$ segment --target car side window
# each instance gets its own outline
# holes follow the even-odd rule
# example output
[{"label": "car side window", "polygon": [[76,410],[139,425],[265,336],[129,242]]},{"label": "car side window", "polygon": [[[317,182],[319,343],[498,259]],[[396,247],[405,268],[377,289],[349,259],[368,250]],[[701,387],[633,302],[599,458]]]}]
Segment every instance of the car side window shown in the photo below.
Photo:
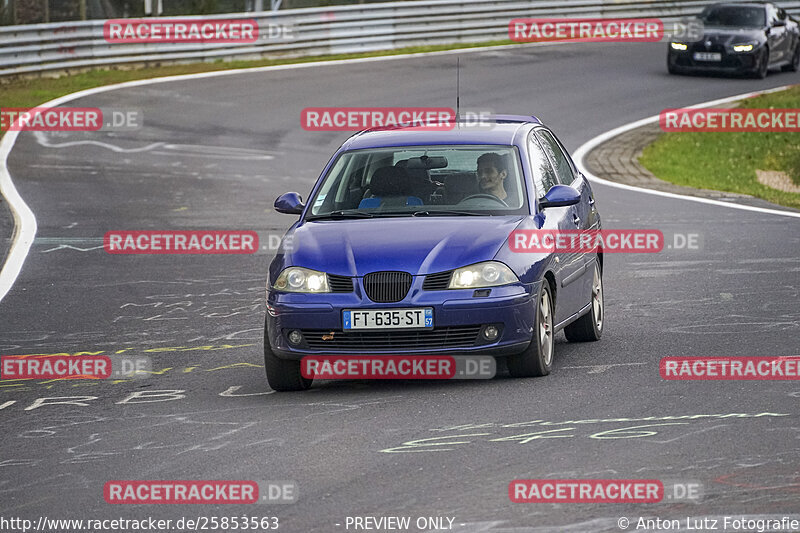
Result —
[{"label": "car side window", "polygon": [[538,198],[543,197],[549,190],[552,186],[557,184],[558,180],[553,168],[540,143],[532,132],[528,140],[528,151],[531,168]]},{"label": "car side window", "polygon": [[559,184],[570,185],[575,178],[571,163],[554,137],[547,130],[537,130],[537,135],[542,141],[542,145],[556,170]]}]

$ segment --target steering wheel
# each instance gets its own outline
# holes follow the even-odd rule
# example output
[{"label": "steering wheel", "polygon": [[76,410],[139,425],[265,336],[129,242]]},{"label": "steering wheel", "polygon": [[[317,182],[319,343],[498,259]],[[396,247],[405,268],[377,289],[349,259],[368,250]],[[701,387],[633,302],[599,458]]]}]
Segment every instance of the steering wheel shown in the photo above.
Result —
[{"label": "steering wheel", "polygon": [[459,205],[471,199],[487,199],[492,200],[500,204],[505,207],[509,207],[508,206],[505,201],[493,195],[484,193],[480,193],[478,194],[474,194],[467,197],[463,199],[459,202]]}]

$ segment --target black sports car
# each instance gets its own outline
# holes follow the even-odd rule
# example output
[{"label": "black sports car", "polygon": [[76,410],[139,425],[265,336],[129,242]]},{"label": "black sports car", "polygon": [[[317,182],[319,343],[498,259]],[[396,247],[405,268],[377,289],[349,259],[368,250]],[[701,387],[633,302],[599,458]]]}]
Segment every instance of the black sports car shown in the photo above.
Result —
[{"label": "black sports car", "polygon": [[699,17],[704,26],[704,37],[696,42],[674,41],[669,44],[667,65],[670,74],[683,73],[696,70],[717,71],[751,75],[763,79],[770,68],[780,67],[786,70],[797,71],[800,66],[800,30],[796,21],[782,9],[771,3],[718,3],[705,8]]}]

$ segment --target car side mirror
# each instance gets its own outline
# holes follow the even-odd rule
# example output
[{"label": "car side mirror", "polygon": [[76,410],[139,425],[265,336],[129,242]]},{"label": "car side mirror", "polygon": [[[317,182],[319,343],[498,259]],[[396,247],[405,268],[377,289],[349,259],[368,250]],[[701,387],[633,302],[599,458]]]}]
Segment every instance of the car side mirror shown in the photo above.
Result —
[{"label": "car side mirror", "polygon": [[539,200],[539,206],[540,210],[548,208],[569,206],[579,203],[581,196],[580,192],[576,189],[570,186],[559,184],[551,187],[544,197]]},{"label": "car side mirror", "polygon": [[784,27],[786,26],[786,22],[787,21],[778,19],[773,22],[773,26],[776,27]]},{"label": "car side mirror", "polygon": [[295,192],[289,192],[281,195],[275,200],[274,207],[277,212],[287,214],[302,214],[303,210],[305,206],[300,195]]}]

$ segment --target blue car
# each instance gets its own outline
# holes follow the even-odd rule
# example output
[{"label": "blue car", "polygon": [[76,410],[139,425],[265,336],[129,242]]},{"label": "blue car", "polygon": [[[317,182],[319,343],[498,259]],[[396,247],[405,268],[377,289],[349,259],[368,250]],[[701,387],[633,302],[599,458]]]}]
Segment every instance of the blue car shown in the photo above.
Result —
[{"label": "blue car", "polygon": [[534,116],[496,116],[490,128],[457,127],[444,131],[403,128],[365,131],[351,136],[331,158],[304,204],[296,191],[284,194],[275,201],[276,211],[301,217],[287,232],[269,269],[264,348],[268,384],[276,391],[306,390],[313,382],[302,375],[300,361],[307,355],[489,355],[506,358],[509,372],[514,377],[544,376],[552,370],[555,333],[562,329],[569,341],[595,341],[601,337],[603,327],[602,252],[580,253],[545,252],[523,253],[512,250],[508,240],[514,230],[599,230],[602,226],[591,187],[554,134]]}]

